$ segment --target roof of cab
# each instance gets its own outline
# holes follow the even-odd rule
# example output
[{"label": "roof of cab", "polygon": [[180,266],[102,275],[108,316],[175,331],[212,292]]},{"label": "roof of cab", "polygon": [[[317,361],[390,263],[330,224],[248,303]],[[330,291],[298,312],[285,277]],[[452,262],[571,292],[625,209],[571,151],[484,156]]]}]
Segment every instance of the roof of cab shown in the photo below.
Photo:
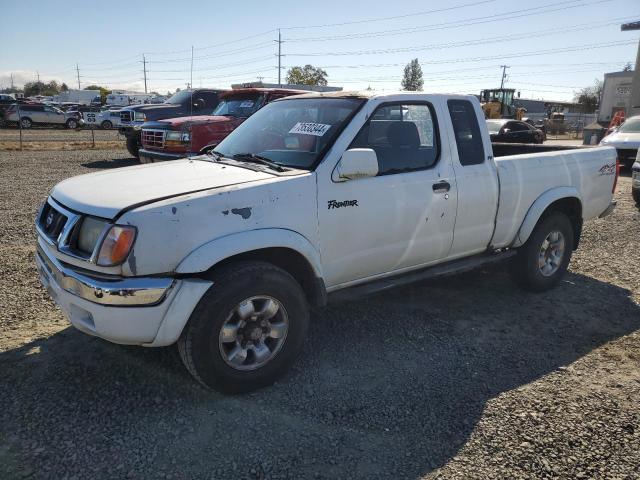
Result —
[{"label": "roof of cab", "polygon": [[[295,99],[314,98],[322,97],[331,98],[355,98],[368,99],[380,97],[385,97],[421,94],[426,94],[426,92],[404,91],[384,91],[384,92],[369,90],[363,90],[359,91],[346,91],[324,92],[309,94],[297,95]],[[429,93],[428,96],[445,96],[448,98],[465,98],[474,95],[444,94],[437,94]]]},{"label": "roof of cab", "polygon": [[289,89],[279,88],[241,88],[227,91],[219,95],[222,98],[233,96],[236,94],[266,93],[280,93],[293,95],[305,93],[309,93],[304,90]]}]

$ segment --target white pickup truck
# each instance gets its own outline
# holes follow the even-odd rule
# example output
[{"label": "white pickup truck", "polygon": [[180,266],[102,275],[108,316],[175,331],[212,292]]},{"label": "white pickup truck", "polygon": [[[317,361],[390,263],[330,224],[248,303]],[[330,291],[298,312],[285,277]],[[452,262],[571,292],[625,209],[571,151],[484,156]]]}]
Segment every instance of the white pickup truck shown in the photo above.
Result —
[{"label": "white pickup truck", "polygon": [[[559,283],[579,242],[583,221],[610,214],[617,175],[616,150],[608,147],[548,151],[544,146],[504,145],[492,149],[480,104],[474,97],[414,93],[380,94],[342,92],[291,97],[273,102],[257,112],[206,155],[181,160],[98,172],[65,180],[54,187],[37,218],[37,259],[43,283],[77,329],[116,343],[156,346],[176,344],[187,369],[203,384],[225,392],[248,391],[271,383],[286,371],[302,349],[309,319],[308,306],[321,306],[334,297],[353,297],[436,275],[466,270],[487,263],[509,258],[517,282],[531,291],[543,291]],[[495,157],[519,149],[540,152]]]}]

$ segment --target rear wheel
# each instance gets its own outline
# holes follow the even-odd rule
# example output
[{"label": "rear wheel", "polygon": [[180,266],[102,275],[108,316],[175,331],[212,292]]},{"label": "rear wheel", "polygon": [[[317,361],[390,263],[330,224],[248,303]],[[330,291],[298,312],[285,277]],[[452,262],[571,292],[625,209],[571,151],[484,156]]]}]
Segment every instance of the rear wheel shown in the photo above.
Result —
[{"label": "rear wheel", "polygon": [[75,129],[78,127],[78,123],[77,120],[73,119],[69,119],[66,123],[66,127],[69,129]]},{"label": "rear wheel", "polygon": [[527,241],[518,251],[512,265],[512,272],[517,283],[523,288],[530,291],[539,292],[550,289],[559,283],[567,270],[574,246],[573,228],[570,219],[562,212],[553,212],[541,218]]},{"label": "rear wheel", "polygon": [[632,191],[632,195],[635,202],[637,206],[640,206],[640,188],[633,188]]},{"label": "rear wheel", "polygon": [[31,119],[27,117],[23,117],[20,121],[21,128],[26,129],[32,128],[31,127],[33,123]]},{"label": "rear wheel", "polygon": [[137,136],[132,136],[134,137],[127,137],[126,143],[126,147],[129,153],[133,156],[137,158],[139,157],[139,156],[138,152],[140,147]]},{"label": "rear wheel", "polygon": [[249,391],[272,384],[288,370],[302,349],[308,325],[308,307],[303,290],[293,277],[285,271],[271,264],[260,262],[242,262],[229,265],[214,275],[213,286],[203,297],[195,309],[178,342],[178,349],[183,362],[192,375],[206,386],[222,392],[233,393]]}]

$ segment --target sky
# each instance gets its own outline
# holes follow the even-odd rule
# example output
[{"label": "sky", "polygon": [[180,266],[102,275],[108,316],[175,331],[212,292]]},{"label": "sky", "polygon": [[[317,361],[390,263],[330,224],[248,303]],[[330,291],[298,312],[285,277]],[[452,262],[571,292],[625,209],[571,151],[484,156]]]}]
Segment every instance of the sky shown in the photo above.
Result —
[{"label": "sky", "polygon": [[621,32],[619,24],[640,19],[640,0],[539,0],[535,2],[515,2],[511,0],[455,0],[444,2],[369,0],[365,3],[327,0],[314,4],[285,0],[276,2],[144,1],[91,2],[71,0],[59,2],[1,0],[0,10],[3,21],[0,30],[0,89],[10,86],[11,73],[17,86],[33,80],[66,82],[71,88],[77,87],[79,70],[81,88],[95,83],[111,89],[144,90],[142,59],[146,58],[148,91],[165,92],[187,87],[191,77],[191,50],[193,46],[193,86],[228,87],[232,84],[259,80],[278,83],[278,28],[281,34],[282,80],[291,66],[311,64],[327,71],[329,84],[351,90],[368,88],[398,91],[405,64],[417,57],[424,73],[424,91],[442,93],[479,93],[481,89],[500,87],[503,65],[508,65],[505,86],[518,90],[523,98],[542,98],[550,100],[571,100],[577,90],[591,85],[606,72],[620,71],[627,62],[635,64],[640,31]]}]

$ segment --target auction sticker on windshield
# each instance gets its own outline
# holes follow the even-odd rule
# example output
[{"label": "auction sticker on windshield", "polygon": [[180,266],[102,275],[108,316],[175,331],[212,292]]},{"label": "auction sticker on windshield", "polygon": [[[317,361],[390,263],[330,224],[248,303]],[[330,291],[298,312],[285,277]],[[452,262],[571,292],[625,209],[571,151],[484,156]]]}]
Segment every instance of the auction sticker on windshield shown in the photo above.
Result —
[{"label": "auction sticker on windshield", "polygon": [[302,134],[318,136],[323,136],[331,127],[331,125],[326,124],[297,122],[288,133],[297,134]]},{"label": "auction sticker on windshield", "polygon": [[240,105],[239,104],[240,108],[248,108],[253,107],[254,103],[253,101],[249,100],[245,101],[243,101]]}]

